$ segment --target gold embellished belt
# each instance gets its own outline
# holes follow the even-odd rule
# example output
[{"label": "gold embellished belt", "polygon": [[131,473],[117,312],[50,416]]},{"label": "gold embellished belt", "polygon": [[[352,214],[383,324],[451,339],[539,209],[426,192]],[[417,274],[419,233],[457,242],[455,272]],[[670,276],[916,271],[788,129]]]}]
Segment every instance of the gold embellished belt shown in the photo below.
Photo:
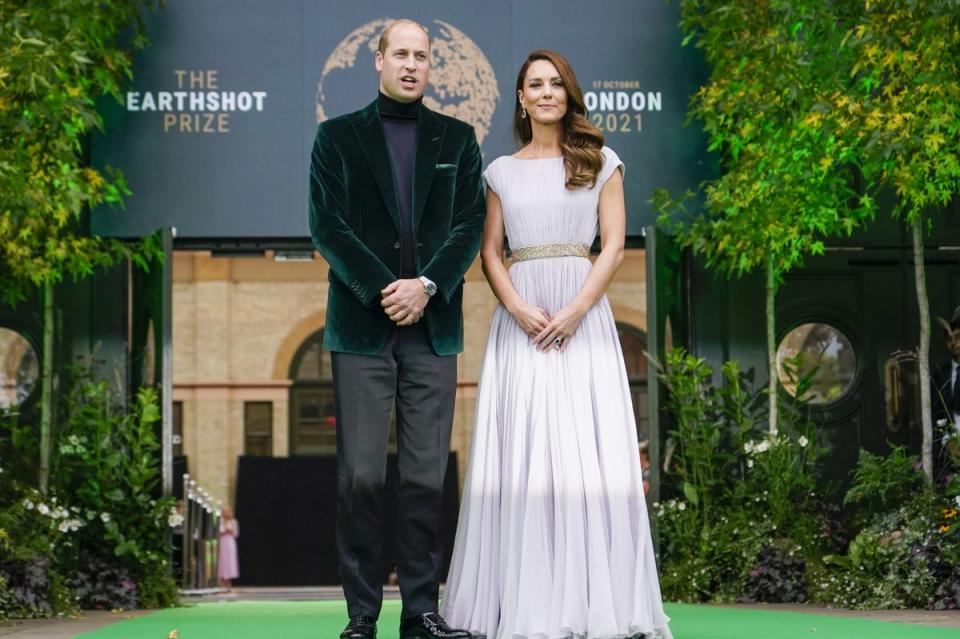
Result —
[{"label": "gold embellished belt", "polygon": [[582,257],[589,257],[590,253],[590,248],[588,245],[575,243],[563,243],[561,244],[553,244],[529,246],[513,249],[511,255],[511,259],[515,262],[541,258],[573,256]]}]

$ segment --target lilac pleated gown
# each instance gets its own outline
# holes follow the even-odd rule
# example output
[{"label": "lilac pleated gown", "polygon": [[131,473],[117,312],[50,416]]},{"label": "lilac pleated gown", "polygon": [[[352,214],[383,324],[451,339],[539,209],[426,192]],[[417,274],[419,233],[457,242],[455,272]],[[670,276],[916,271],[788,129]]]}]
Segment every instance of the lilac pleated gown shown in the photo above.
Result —
[{"label": "lilac pleated gown", "polygon": [[[454,551],[441,612],[452,625],[492,639],[624,638],[641,632],[670,639],[669,620],[663,611],[643,487],[631,397],[614,319],[606,296],[588,311],[564,352],[538,352],[512,316],[500,305],[493,316],[479,384],[475,426]],[[613,150],[603,147],[604,163],[596,187],[566,190],[563,158],[522,160],[508,155],[498,158],[484,171],[486,182],[502,201],[506,234],[513,249],[552,244],[591,244],[597,235],[599,190],[622,164]],[[554,314],[570,302],[580,290],[592,265],[586,257],[564,256],[514,262],[508,273],[522,298]]]}]

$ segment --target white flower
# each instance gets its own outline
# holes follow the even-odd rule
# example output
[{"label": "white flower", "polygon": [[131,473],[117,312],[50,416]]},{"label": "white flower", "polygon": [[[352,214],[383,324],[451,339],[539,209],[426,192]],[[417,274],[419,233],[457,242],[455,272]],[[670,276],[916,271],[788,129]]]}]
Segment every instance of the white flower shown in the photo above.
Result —
[{"label": "white flower", "polygon": [[683,501],[679,502],[677,506],[678,510],[683,511],[685,510],[686,506],[685,502],[681,502]]},{"label": "white flower", "polygon": [[947,423],[947,419],[943,418],[938,420],[937,419],[936,426],[940,428],[941,428],[945,427]]},{"label": "white flower", "polygon": [[0,467],[0,473],[1,475],[4,471],[2,467]]},{"label": "white flower", "polygon": [[753,453],[755,449],[753,443],[751,442],[746,442],[743,447],[744,449],[744,453],[749,455]]},{"label": "white flower", "polygon": [[51,512],[49,508],[46,504],[42,503],[37,506],[37,508],[38,512],[43,515],[47,515]]},{"label": "white flower", "polygon": [[109,513],[103,511],[100,515],[100,519],[101,519],[103,523],[107,523],[111,521],[111,517]]},{"label": "white flower", "polygon": [[754,460],[752,459],[748,459],[747,462],[747,466],[748,468],[752,468],[754,465]]},{"label": "white flower", "polygon": [[68,437],[68,441],[74,446],[76,446],[80,444],[80,440],[76,435],[72,435]]},{"label": "white flower", "polygon": [[183,516],[178,513],[174,512],[169,515],[167,520],[169,527],[173,528],[178,526],[183,523]]},{"label": "white flower", "polygon": [[23,500],[23,505],[26,510],[30,510],[34,509],[35,506],[33,502],[28,498]]},{"label": "white flower", "polygon": [[770,447],[770,440],[763,440],[755,446],[755,451],[758,453],[762,453],[767,451]]},{"label": "white flower", "polygon": [[959,495],[955,497],[955,503],[956,503],[958,508],[960,508],[960,495]]},{"label": "white flower", "polygon": [[809,443],[808,439],[804,436],[802,436],[798,439],[798,443],[801,448],[805,448],[808,444]]},{"label": "white flower", "polygon": [[74,532],[78,530],[83,524],[82,520],[76,519],[65,519],[59,524],[58,528],[62,533],[70,532]]}]

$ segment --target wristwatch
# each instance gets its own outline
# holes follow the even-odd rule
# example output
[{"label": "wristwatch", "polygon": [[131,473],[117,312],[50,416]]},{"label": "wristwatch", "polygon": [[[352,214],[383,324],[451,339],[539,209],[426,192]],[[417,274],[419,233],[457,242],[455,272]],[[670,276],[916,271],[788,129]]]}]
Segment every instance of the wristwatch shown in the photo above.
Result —
[{"label": "wristwatch", "polygon": [[428,278],[424,276],[419,276],[418,279],[423,284],[424,288],[424,292],[430,297],[436,294],[437,288],[436,284]]}]

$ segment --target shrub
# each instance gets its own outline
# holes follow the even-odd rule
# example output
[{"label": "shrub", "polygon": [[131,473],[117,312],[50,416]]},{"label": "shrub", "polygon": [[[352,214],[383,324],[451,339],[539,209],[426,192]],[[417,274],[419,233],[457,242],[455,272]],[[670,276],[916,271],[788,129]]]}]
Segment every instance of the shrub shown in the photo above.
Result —
[{"label": "shrub", "polygon": [[[682,601],[732,601],[742,598],[751,574],[774,559],[761,551],[775,539],[799,555],[818,551],[822,541],[820,533],[824,526],[822,500],[816,495],[815,462],[823,451],[815,445],[812,425],[805,417],[802,403],[782,411],[779,431],[772,435],[767,429],[765,390],[752,390],[752,375],[743,373],[735,361],[723,364],[720,385],[712,385],[713,371],[704,361],[678,349],[669,352],[660,376],[669,392],[667,406],[671,419],[664,465],[664,502],[655,505],[666,597]],[[791,579],[788,586],[761,586],[754,575],[754,590],[747,597],[759,596],[760,589],[770,590],[763,600],[775,599],[774,590],[785,600],[797,600],[805,590]]]},{"label": "shrub", "polygon": [[70,577],[67,583],[81,608],[86,609],[109,610],[117,609],[130,610],[137,607],[137,586],[128,572],[114,563],[109,563],[98,557],[89,555],[81,555],[78,559],[78,568]]},{"label": "shrub", "polygon": [[[140,388],[132,406],[126,408],[107,382],[93,382],[81,370],[66,398],[62,424],[58,434],[53,477],[55,489],[79,507],[87,524],[79,533],[75,547],[60,557],[73,583],[82,583],[87,590],[103,584],[105,592],[84,596],[87,601],[123,599],[127,588],[119,586],[127,578],[135,582],[134,597],[140,606],[163,607],[176,603],[176,589],[171,575],[170,558],[172,551],[168,519],[174,506],[172,497],[159,497],[161,474],[159,459],[160,446],[155,427],[160,415],[155,390]],[[87,572],[86,562],[91,559],[118,572],[110,580],[82,579]]]},{"label": "shrub", "polygon": [[857,508],[866,522],[874,513],[886,513],[897,508],[901,504],[907,503],[913,500],[915,495],[925,491],[924,477],[918,466],[918,458],[907,454],[905,447],[894,446],[888,456],[874,455],[864,450],[860,451],[857,467],[854,472],[853,482],[844,499],[844,504]]},{"label": "shrub", "polygon": [[808,600],[808,591],[806,583],[806,563],[798,547],[793,547],[788,550],[783,550],[774,545],[769,545],[760,550],[755,566],[750,570],[744,586],[741,601],[747,602],[784,603],[802,603]]}]

